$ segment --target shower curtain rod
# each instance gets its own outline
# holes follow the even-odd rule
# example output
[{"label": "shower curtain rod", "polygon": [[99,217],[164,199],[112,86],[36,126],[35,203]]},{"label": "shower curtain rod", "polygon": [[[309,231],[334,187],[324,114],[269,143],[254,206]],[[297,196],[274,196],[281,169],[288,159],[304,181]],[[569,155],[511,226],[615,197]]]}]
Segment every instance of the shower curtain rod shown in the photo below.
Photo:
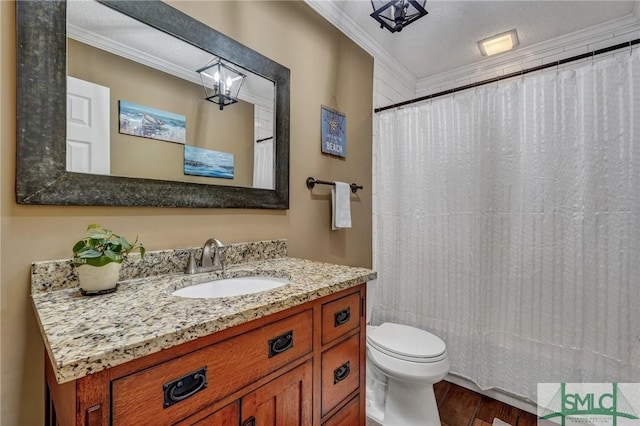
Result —
[{"label": "shower curtain rod", "polygon": [[631,41],[618,44],[604,48],[545,64],[500,76],[488,79],[432,94],[423,96],[413,99],[374,109],[374,113],[378,113],[387,110],[439,97],[474,88],[480,86],[497,82],[506,79],[521,76],[533,72],[565,64],[571,62],[595,56],[635,45],[640,43],[640,39],[636,39]]}]

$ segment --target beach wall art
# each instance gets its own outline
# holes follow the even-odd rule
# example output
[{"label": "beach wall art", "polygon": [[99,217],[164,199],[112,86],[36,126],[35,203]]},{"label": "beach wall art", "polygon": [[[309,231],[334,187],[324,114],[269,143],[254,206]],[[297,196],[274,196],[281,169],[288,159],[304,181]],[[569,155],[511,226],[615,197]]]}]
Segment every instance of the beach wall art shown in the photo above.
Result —
[{"label": "beach wall art", "polygon": [[184,146],[184,175],[190,175],[212,177],[230,179],[234,178],[234,154],[188,146]]},{"label": "beach wall art", "polygon": [[321,149],[323,153],[341,157],[346,157],[346,117],[344,114],[323,105],[321,108]]},{"label": "beach wall art", "polygon": [[176,143],[185,144],[186,140],[186,118],[182,115],[145,106],[122,100],[119,100],[119,133]]}]

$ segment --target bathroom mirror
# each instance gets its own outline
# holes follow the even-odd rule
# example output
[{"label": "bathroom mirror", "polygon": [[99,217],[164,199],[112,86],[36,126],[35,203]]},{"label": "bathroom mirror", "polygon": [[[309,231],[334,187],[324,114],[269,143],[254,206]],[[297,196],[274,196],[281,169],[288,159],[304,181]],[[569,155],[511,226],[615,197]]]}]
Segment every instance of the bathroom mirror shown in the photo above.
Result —
[{"label": "bathroom mirror", "polygon": [[[238,89],[237,101],[220,110],[218,104],[206,100],[202,82],[206,82],[209,96],[214,90],[213,72],[204,70],[203,79],[197,71],[208,65],[217,72],[218,57],[92,0],[67,2],[67,77],[68,112],[67,119],[67,171],[212,184],[273,189],[273,143],[274,83],[237,65],[233,66],[235,82],[229,89]],[[93,104],[89,115],[87,99]],[[92,116],[89,123],[85,116]],[[220,67],[223,72],[230,68]]]},{"label": "bathroom mirror", "polygon": [[29,204],[189,207],[267,208],[288,209],[289,147],[289,70],[273,61],[225,36],[196,20],[159,1],[110,1],[99,1],[108,7],[203,51],[207,56],[223,58],[232,64],[272,83],[274,104],[273,136],[275,149],[274,190],[214,184],[172,181],[167,180],[67,172],[66,137],[66,74],[67,68],[66,3],[39,1],[17,2],[16,8],[18,41],[18,123],[16,181],[16,195],[18,203]]}]

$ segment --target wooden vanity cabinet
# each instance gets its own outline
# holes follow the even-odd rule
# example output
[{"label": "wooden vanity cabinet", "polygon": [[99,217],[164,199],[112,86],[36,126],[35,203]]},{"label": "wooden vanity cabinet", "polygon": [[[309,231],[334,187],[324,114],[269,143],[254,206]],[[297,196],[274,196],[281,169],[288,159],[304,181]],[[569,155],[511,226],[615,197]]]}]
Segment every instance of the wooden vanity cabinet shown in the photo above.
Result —
[{"label": "wooden vanity cabinet", "polygon": [[47,412],[45,424],[50,426],[167,425],[255,426],[276,425],[352,426],[365,424],[365,320],[364,316],[365,288],[364,284],[180,345],[64,384],[58,384],[48,357],[45,368],[47,387]]}]

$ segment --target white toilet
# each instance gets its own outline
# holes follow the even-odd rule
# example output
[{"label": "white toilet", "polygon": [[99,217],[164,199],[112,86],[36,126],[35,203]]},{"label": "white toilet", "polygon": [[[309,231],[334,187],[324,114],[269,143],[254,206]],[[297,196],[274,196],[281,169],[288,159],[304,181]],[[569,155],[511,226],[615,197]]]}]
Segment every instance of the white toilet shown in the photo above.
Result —
[{"label": "white toilet", "polygon": [[366,362],[367,374],[366,396],[367,402],[367,417],[377,423],[384,426],[440,426],[440,420],[433,389],[433,384],[443,379],[449,370],[450,366],[445,343],[438,337],[426,331],[405,325],[384,322],[381,326],[367,326],[367,358]]}]

